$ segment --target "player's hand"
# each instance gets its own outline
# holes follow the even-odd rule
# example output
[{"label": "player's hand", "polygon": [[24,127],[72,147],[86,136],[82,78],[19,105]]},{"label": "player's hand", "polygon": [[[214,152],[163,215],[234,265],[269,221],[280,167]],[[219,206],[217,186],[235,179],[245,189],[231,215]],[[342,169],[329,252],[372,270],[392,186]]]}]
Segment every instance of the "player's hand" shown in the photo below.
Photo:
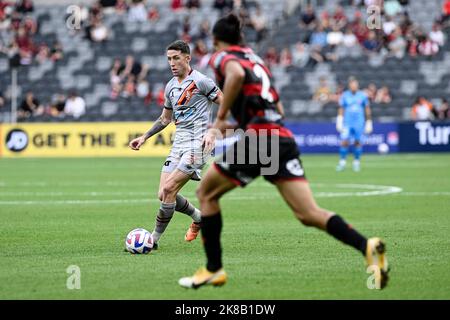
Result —
[{"label": "player's hand", "polygon": [[342,115],[338,115],[336,121],[336,129],[338,132],[342,132],[343,130],[343,117]]},{"label": "player's hand", "polygon": [[371,134],[373,131],[373,125],[372,120],[367,120],[365,124],[365,134]]},{"label": "player's hand", "polygon": [[137,151],[141,149],[139,148],[144,144],[146,140],[145,137],[141,136],[141,137],[136,138],[132,140],[129,144],[129,147],[133,150]]},{"label": "player's hand", "polygon": [[226,131],[230,126],[228,122],[226,120],[222,120],[216,119],[212,127],[209,131],[212,132],[214,131],[216,137],[220,134],[224,135]]},{"label": "player's hand", "polygon": [[215,142],[216,138],[215,129],[210,129],[205,135],[203,139],[202,145],[203,147],[203,152],[207,154],[211,153],[215,147]]}]

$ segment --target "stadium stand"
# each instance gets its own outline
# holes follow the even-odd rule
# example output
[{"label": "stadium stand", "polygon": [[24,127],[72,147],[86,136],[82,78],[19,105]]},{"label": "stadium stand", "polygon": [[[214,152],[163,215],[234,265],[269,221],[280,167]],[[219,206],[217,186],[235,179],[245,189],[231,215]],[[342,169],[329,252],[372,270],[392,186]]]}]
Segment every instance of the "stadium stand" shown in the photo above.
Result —
[{"label": "stadium stand", "polygon": [[[165,82],[171,77],[163,51],[167,44],[179,37],[191,41],[194,50],[198,40],[203,40],[207,49],[212,47],[200,28],[202,24],[209,28],[222,12],[214,7],[214,0],[202,0],[200,8],[175,10],[170,5],[171,1],[157,1],[147,5],[145,10],[153,13],[141,22],[138,13],[131,17],[130,11],[103,10],[100,6],[82,7],[81,11],[86,17],[78,30],[69,25],[75,21],[70,19],[67,6],[47,5],[35,6],[33,11],[25,14],[37,23],[37,30],[31,37],[35,47],[43,47],[42,60],[37,59],[42,49],[34,49],[35,59],[18,69],[19,103],[27,92],[33,92],[35,97],[46,106],[46,112],[19,120],[30,122],[93,121],[134,121],[155,119],[161,113],[160,94]],[[372,103],[375,120],[382,121],[409,119],[411,107],[418,96],[424,96],[433,103],[450,95],[450,28],[444,25],[443,31],[446,37],[438,52],[429,56],[419,54],[412,56],[407,52],[400,59],[381,49],[372,54],[366,53],[362,48],[365,44],[342,54],[337,46],[327,52],[319,52],[324,61],[315,61],[302,65],[295,57],[298,43],[308,44],[314,35],[298,23],[305,6],[298,6],[288,14],[286,2],[275,0],[246,1],[246,9],[236,9],[247,22],[244,28],[246,39],[264,57],[271,47],[277,52],[285,50],[294,56],[292,63],[283,64],[273,63],[271,67],[289,118],[310,121],[332,121],[336,114],[336,98],[326,102],[311,100],[322,76],[326,78],[331,90],[337,95],[336,90],[346,83],[349,76],[357,76],[362,87],[367,88],[372,82],[377,88],[387,86],[393,99],[388,103]],[[142,90],[147,99],[132,94],[127,96],[112,90],[110,72],[116,58],[123,60],[130,54],[140,63],[139,67],[148,66],[149,70],[143,81]],[[16,32],[0,26],[0,91],[5,99],[4,107],[0,107],[0,121],[8,121],[10,116],[11,74],[8,61],[11,54],[11,43]],[[411,13],[409,17],[425,37],[432,29],[434,22],[440,19],[445,1],[439,0],[422,1],[410,0],[408,6],[400,9]],[[333,14],[340,3],[349,24],[359,11],[364,22],[367,18],[365,5],[350,5],[353,1],[312,1],[318,20]],[[86,113],[77,119],[70,116],[57,115],[50,107],[61,93],[67,96],[74,91],[86,101]],[[250,22],[259,5],[268,31],[262,40]],[[198,49],[199,54],[195,59],[195,67],[204,71],[208,55]],[[135,90],[138,80],[126,78],[120,90]],[[63,53],[60,59],[50,57],[53,52],[51,47],[59,41]],[[421,44],[426,39],[418,37]],[[150,93],[146,95],[146,84]],[[398,23],[399,15],[394,19]],[[22,14],[22,24],[25,18]]]}]

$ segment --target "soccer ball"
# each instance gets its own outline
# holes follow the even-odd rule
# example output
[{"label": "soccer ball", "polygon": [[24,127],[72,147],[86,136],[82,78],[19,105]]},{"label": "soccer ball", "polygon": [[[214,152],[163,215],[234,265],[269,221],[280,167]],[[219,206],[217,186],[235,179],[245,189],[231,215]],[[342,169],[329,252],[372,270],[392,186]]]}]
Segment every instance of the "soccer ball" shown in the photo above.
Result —
[{"label": "soccer ball", "polygon": [[125,246],[127,251],[134,254],[147,254],[151,252],[153,248],[154,241],[152,235],[149,231],[141,228],[131,230],[128,234],[125,241]]},{"label": "soccer ball", "polygon": [[386,143],[382,143],[378,145],[378,152],[381,154],[387,154],[389,151],[389,147]]}]

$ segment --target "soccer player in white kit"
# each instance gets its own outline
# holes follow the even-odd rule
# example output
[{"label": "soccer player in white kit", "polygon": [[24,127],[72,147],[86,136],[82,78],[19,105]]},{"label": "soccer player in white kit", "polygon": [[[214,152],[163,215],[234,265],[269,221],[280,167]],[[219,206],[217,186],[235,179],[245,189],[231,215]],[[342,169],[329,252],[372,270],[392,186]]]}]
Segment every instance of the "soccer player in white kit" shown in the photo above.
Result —
[{"label": "soccer player in white kit", "polygon": [[214,140],[205,135],[209,122],[212,103],[220,104],[222,97],[222,93],[213,80],[190,67],[191,58],[188,44],[179,40],[167,46],[167,58],[174,77],[167,83],[165,90],[165,102],[162,114],[150,129],[143,135],[129,142],[130,149],[139,150],[146,140],[161,131],[174,120],[176,127],[176,131],[172,149],[163,166],[161,174],[158,196],[161,202],[154,229],[152,233],[156,248],[160,238],[172,218],[175,211],[181,212],[191,217],[193,220],[185,236],[185,240],[190,242],[196,238],[200,230],[201,215],[199,210],[193,206],[190,202],[179,193],[183,186],[190,180],[201,180],[200,172],[208,159],[214,146]]}]

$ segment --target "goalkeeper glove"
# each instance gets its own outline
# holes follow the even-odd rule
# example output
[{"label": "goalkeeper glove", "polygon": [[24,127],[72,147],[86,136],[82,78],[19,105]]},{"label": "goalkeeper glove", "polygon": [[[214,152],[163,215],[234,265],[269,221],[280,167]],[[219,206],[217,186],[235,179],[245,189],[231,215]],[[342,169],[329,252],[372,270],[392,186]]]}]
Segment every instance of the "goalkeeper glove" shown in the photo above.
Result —
[{"label": "goalkeeper glove", "polygon": [[343,117],[342,115],[338,115],[336,121],[336,129],[338,132],[342,132],[343,128]]},{"label": "goalkeeper glove", "polygon": [[367,134],[371,134],[373,131],[373,125],[372,120],[367,120],[365,124],[365,133]]}]

